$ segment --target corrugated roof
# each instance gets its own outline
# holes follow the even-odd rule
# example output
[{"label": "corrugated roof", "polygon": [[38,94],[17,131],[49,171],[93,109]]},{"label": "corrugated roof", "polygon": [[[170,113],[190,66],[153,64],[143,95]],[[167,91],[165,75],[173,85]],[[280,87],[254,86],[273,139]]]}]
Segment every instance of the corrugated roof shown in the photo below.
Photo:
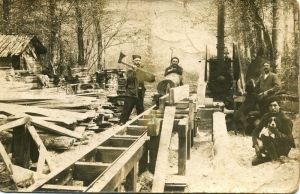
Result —
[{"label": "corrugated roof", "polygon": [[46,53],[46,49],[34,35],[0,35],[0,57],[6,57],[14,55],[21,54],[29,43],[31,42],[29,41],[33,41],[33,45],[35,46],[37,51],[39,54],[43,54]]}]

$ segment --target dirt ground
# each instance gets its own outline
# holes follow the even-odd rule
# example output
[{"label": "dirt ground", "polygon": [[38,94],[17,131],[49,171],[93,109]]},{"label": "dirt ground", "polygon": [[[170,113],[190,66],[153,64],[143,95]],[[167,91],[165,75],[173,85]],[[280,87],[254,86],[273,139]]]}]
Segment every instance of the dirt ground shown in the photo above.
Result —
[{"label": "dirt ground", "polygon": [[[230,149],[227,153],[218,153],[221,154],[227,154],[226,161],[216,161],[214,156],[213,145],[211,138],[211,129],[208,128],[199,130],[197,136],[194,140],[194,145],[191,150],[191,159],[187,161],[187,170],[186,176],[188,184],[188,188],[189,192],[213,193],[219,192],[226,193],[293,193],[297,190],[299,182],[299,128],[300,120],[298,115],[294,122],[294,137],[297,145],[296,149],[292,149],[285,163],[278,162],[274,163],[269,162],[256,166],[251,166],[251,161],[255,153],[252,147],[252,141],[251,136],[242,136],[241,134],[235,135],[233,131],[229,131]],[[170,162],[169,171],[172,175],[177,173],[177,134],[174,134],[171,142],[171,151],[169,155]]]}]

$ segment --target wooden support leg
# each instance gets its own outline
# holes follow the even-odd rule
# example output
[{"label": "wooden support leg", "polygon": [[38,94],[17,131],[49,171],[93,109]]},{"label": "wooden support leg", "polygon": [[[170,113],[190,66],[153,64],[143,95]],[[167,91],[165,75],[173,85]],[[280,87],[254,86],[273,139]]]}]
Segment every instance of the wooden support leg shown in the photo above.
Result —
[{"label": "wooden support leg", "polygon": [[133,168],[132,169],[128,174],[126,177],[126,187],[127,185],[126,191],[132,192],[136,192],[136,188],[137,178],[138,177],[137,172],[138,174],[137,167],[138,169],[137,163],[135,163]]},{"label": "wooden support leg", "polygon": [[191,142],[191,138],[192,134],[191,136],[191,130],[189,129],[187,129],[187,139],[186,137],[187,141],[187,160],[190,160],[190,156]]},{"label": "wooden support leg", "polygon": [[13,164],[14,164],[21,167],[26,168],[28,169],[30,166],[30,141],[31,137],[29,133],[27,127],[26,129],[25,125],[23,125],[13,128],[13,154],[12,152]]},{"label": "wooden support leg", "polygon": [[187,119],[183,119],[179,122],[178,127],[179,146],[178,151],[178,175],[185,175],[186,171],[187,150],[187,131],[188,119],[186,118]]},{"label": "wooden support leg", "polygon": [[149,144],[149,159],[150,157],[149,166],[149,170],[153,175],[155,171],[155,169],[156,163],[158,151],[158,147],[160,139],[160,136],[150,136],[150,140],[148,146]]},{"label": "wooden support leg", "polygon": [[147,148],[145,153],[141,158],[139,161],[138,170],[138,174],[140,175],[144,172],[146,171],[148,162],[148,148]]}]

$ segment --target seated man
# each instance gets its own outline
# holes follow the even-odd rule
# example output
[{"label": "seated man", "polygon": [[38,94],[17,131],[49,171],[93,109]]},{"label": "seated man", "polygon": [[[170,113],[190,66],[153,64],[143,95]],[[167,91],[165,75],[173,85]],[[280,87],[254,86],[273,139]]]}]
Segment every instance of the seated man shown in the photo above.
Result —
[{"label": "seated man", "polygon": [[[171,65],[165,69],[165,73],[164,75],[166,76],[172,73],[175,73],[181,76],[182,76],[183,71],[182,66],[181,68],[178,64],[179,62],[179,58],[175,57],[172,57],[171,60]],[[182,80],[181,78],[180,83],[180,85],[183,85]]]},{"label": "seated man", "polygon": [[[267,104],[269,108],[269,112],[264,115],[261,120],[257,127],[253,130],[252,137],[253,146],[255,149],[256,154],[252,161],[252,166],[260,164],[264,162],[270,161],[274,162],[281,156],[288,156],[289,152],[290,152],[291,148],[295,148],[295,144],[294,139],[292,133],[293,124],[290,118],[283,113],[280,108],[280,103],[279,99],[275,96],[269,98],[269,100]],[[267,128],[268,128],[270,135],[260,133]],[[277,121],[271,125],[269,123],[270,118],[277,118],[272,121]],[[264,158],[262,154],[266,155]]]}]

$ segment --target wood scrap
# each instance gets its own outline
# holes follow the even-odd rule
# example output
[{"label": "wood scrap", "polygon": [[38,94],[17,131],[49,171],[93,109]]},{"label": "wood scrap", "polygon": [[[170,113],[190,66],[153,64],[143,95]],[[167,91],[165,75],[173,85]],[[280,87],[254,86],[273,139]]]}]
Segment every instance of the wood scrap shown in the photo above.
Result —
[{"label": "wood scrap", "polygon": [[72,131],[69,130],[59,126],[53,124],[36,118],[34,118],[31,122],[33,123],[31,124],[40,128],[48,130],[59,134],[68,136],[73,137],[80,139],[82,136],[82,135],[76,132]]},{"label": "wood scrap", "polygon": [[19,119],[18,119],[14,121],[12,121],[0,126],[0,132],[6,130],[11,129],[18,126],[23,125],[26,123],[30,122],[31,120],[31,118],[29,117],[24,117]]},{"label": "wood scrap", "polygon": [[28,130],[37,146],[39,151],[39,157],[38,161],[37,170],[38,175],[42,174],[43,172],[45,161],[47,161],[47,163],[51,172],[52,169],[53,171],[54,165],[51,160],[47,150],[41,139],[33,126],[27,126]]}]

